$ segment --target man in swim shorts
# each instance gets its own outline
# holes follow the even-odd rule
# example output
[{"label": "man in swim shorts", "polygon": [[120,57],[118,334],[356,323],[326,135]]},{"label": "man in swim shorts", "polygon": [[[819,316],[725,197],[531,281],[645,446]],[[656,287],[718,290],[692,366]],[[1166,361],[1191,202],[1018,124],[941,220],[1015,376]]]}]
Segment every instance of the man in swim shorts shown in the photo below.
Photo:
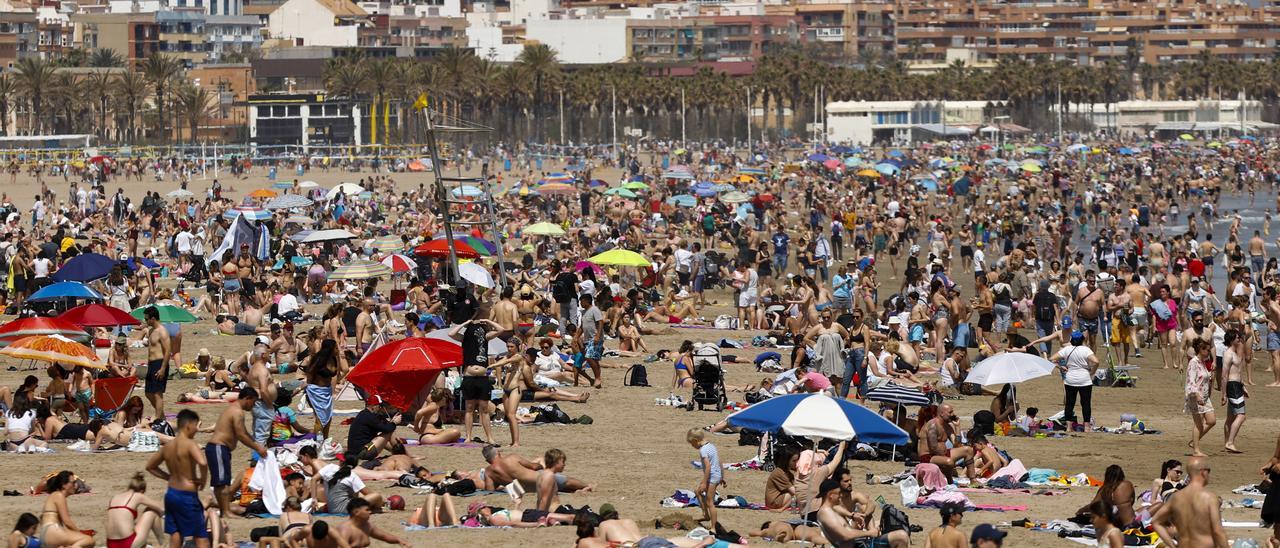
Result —
[{"label": "man in swim shorts", "polygon": [[209,548],[210,537],[206,524],[204,508],[198,496],[208,478],[208,465],[204,453],[194,441],[193,437],[199,426],[199,416],[193,411],[185,409],[178,413],[176,435],[171,442],[163,445],[147,464],[146,469],[150,474],[167,482],[168,488],[165,494],[165,532],[171,536],[171,544],[180,545],[188,538],[192,538],[198,548]]}]

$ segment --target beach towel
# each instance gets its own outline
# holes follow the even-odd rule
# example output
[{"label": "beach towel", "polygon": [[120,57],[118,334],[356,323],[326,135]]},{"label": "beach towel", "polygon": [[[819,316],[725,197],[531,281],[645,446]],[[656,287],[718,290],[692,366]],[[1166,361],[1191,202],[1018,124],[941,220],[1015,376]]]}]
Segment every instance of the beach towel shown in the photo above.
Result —
[{"label": "beach towel", "polygon": [[268,450],[266,457],[258,462],[249,483],[250,489],[261,492],[261,499],[269,512],[275,514],[281,514],[282,504],[286,497],[285,487],[280,472],[279,464],[276,459],[275,452]]},{"label": "beach towel", "polygon": [[1028,474],[1028,470],[1024,466],[1019,459],[1012,459],[1006,466],[998,470],[992,475],[992,479],[1007,477],[1016,482]]},{"label": "beach towel", "polygon": [[317,420],[322,424],[327,425],[331,422],[333,415],[333,394],[332,387],[322,386],[307,384],[305,388],[305,393],[310,405]]},{"label": "beach towel", "polygon": [[1026,483],[1033,485],[1038,485],[1048,484],[1050,479],[1058,475],[1057,471],[1052,469],[1034,468],[1029,470],[1028,471],[1028,476]]},{"label": "beach towel", "polygon": [[946,477],[941,471],[939,466],[929,463],[922,463],[915,467],[914,474],[920,485],[925,488],[932,490],[944,489],[948,484]]},{"label": "beach towel", "polygon": [[842,341],[839,334],[833,333],[825,333],[819,336],[815,344],[815,351],[820,358],[819,363],[819,372],[825,377],[839,376],[843,374],[842,347]]}]

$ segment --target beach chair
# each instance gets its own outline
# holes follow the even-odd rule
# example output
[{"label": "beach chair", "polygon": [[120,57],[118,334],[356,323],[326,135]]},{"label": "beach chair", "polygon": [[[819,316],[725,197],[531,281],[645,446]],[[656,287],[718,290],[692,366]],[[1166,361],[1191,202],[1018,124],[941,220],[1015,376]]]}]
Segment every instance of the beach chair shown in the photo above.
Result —
[{"label": "beach chair", "polygon": [[90,403],[90,408],[89,412],[90,418],[96,418],[108,421],[112,419],[115,413],[125,405],[138,381],[137,376],[125,377],[107,378],[95,380],[93,384],[93,397]]}]

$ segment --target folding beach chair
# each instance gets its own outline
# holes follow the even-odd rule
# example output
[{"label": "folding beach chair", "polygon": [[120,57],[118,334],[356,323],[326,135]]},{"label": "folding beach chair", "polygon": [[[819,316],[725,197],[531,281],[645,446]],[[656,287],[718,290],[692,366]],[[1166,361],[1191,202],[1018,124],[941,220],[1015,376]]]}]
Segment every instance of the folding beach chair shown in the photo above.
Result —
[{"label": "folding beach chair", "polygon": [[104,420],[111,420],[115,413],[125,405],[138,381],[138,377],[132,376],[130,377],[107,378],[95,380],[93,384],[93,397],[91,401],[89,414],[91,418],[96,418]]}]

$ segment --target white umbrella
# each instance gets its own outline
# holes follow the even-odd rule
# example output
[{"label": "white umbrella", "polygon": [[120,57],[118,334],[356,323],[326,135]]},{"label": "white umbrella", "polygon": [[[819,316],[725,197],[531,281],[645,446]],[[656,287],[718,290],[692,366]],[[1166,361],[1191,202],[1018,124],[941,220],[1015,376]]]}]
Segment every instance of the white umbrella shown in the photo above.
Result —
[{"label": "white umbrella", "polygon": [[342,183],[329,190],[326,194],[327,199],[334,199],[339,194],[356,195],[367,190],[359,185],[351,183]]},{"label": "white umbrella", "polygon": [[470,263],[463,263],[458,265],[459,276],[477,285],[487,288],[493,288],[495,284],[490,272],[481,265],[472,262]]},{"label": "white umbrella", "polygon": [[303,181],[298,184],[298,188],[314,188],[319,187],[319,184],[313,181]]},{"label": "white umbrella", "polygon": [[184,189],[179,188],[174,190],[167,193],[166,196],[173,198],[188,198],[194,196],[194,193]]},{"label": "white umbrella", "polygon": [[270,200],[264,206],[265,209],[273,210],[276,209],[288,209],[312,206],[314,202],[306,197],[295,194],[285,194]]},{"label": "white umbrella", "polygon": [[310,243],[335,240],[351,239],[357,236],[343,229],[328,229],[326,230],[320,230],[312,231],[300,240],[302,243]]},{"label": "white umbrella", "polygon": [[1015,384],[1052,374],[1056,368],[1055,364],[1041,357],[1032,354],[1019,352],[1004,352],[987,358],[976,364],[963,381],[985,386],[1000,384]]}]

